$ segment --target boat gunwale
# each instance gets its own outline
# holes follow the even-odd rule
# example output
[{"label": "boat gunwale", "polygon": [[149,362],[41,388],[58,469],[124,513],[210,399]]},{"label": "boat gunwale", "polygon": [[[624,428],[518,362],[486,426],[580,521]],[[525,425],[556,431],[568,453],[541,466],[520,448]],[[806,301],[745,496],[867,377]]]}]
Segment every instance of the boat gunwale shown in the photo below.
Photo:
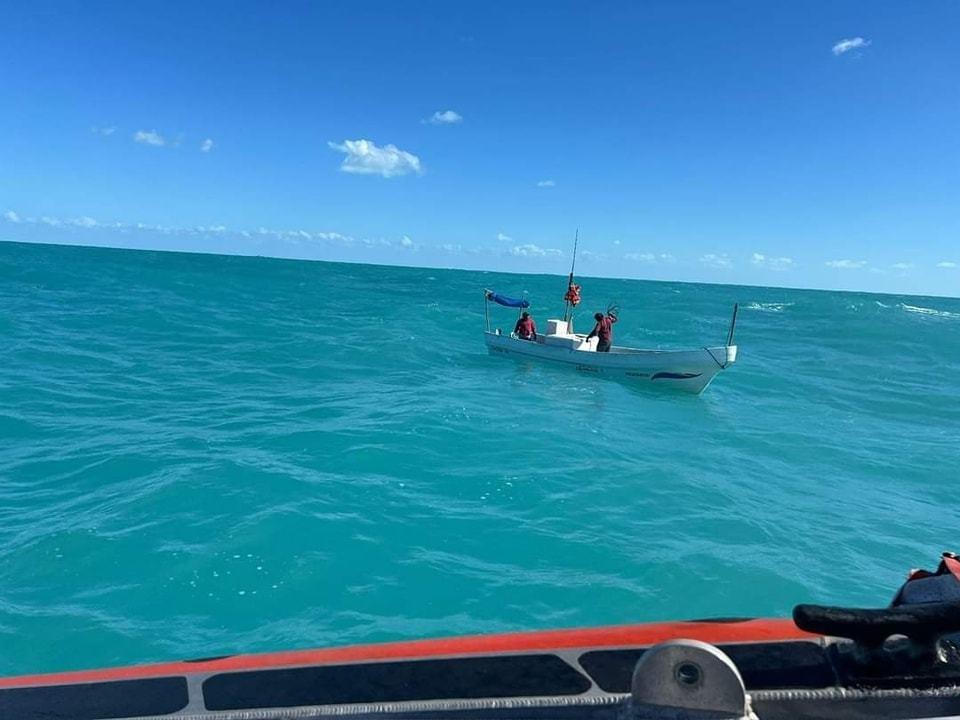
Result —
[{"label": "boat gunwale", "polygon": [[751,643],[771,641],[815,641],[823,637],[799,629],[790,618],[718,618],[710,619],[479,635],[264,653],[228,655],[206,659],[174,661],[118,667],[0,677],[0,689],[130,680],[171,676],[192,676],[234,671],[319,665],[350,664],[382,661],[423,659],[466,656],[578,650],[627,648],[652,645],[680,637],[693,638],[712,643]]},{"label": "boat gunwale", "polygon": [[[613,345],[608,352],[599,353],[595,350],[584,350],[552,345],[539,339],[547,336],[539,335],[536,341],[525,340],[510,334],[499,334],[495,332],[485,330],[484,335],[488,338],[495,338],[518,343],[518,348],[532,343],[537,346],[559,351],[568,351],[572,353],[583,353],[587,355],[673,355],[689,353],[697,353],[705,351],[712,354],[712,351],[725,351],[729,348],[737,350],[737,345],[728,345],[704,346],[692,348],[672,349],[652,349]],[[561,336],[564,337],[572,337],[583,340],[586,336],[581,335]]]}]

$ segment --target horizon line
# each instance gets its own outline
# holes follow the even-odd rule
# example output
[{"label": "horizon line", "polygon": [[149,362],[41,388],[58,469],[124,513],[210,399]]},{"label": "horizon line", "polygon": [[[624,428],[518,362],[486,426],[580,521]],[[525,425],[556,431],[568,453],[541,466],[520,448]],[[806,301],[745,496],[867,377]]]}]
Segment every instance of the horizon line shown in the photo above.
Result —
[{"label": "horizon line", "polygon": [[[276,261],[358,265],[375,267],[454,271],[461,272],[495,273],[511,275],[542,276],[566,278],[568,273],[539,272],[504,270],[485,270],[451,266],[411,265],[396,263],[289,257],[238,252],[230,253],[202,250],[179,250],[160,248],[135,248],[104,244],[90,244],[0,239],[0,243],[29,246],[48,246],[97,250],[110,250],[134,252],[155,252],[172,254],[263,259]],[[756,285],[726,282],[674,280],[619,276],[576,275],[580,278],[607,280],[621,280],[654,283],[714,286],[768,290],[786,290],[829,293],[834,292],[895,297],[937,298],[960,301],[960,295],[922,294],[899,293],[868,290],[859,290],[783,285]]]}]

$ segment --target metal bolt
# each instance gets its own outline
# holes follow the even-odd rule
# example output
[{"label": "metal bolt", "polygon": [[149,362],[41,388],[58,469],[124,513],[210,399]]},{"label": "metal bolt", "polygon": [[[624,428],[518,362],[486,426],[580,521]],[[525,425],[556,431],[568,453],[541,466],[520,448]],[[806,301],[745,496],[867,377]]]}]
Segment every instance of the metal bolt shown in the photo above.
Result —
[{"label": "metal bolt", "polygon": [[701,681],[701,670],[698,665],[691,662],[682,662],[677,665],[675,669],[675,678],[680,685],[689,688],[697,687]]}]

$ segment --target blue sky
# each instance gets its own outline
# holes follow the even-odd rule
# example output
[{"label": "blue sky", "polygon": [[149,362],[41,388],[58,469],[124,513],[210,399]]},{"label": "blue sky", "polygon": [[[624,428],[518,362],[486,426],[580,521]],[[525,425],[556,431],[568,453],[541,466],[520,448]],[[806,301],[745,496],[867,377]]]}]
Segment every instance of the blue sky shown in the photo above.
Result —
[{"label": "blue sky", "polygon": [[0,121],[0,239],[522,271],[567,272],[574,229],[581,228],[581,274],[592,275],[959,295],[960,281],[960,4],[953,2],[633,2],[191,3],[59,2],[3,3],[0,64],[4,101]]}]

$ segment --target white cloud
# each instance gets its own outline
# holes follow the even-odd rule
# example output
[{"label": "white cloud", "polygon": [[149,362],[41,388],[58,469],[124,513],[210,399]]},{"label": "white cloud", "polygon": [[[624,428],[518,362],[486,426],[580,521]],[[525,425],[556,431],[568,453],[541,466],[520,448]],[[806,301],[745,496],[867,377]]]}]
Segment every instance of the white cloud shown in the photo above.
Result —
[{"label": "white cloud", "polygon": [[91,132],[103,136],[110,136],[117,130],[116,126],[100,127],[95,126],[91,128]]},{"label": "white cloud", "polygon": [[555,187],[556,184],[554,180],[550,179],[542,180],[536,183],[537,187],[546,188],[551,187]]},{"label": "white cloud", "polygon": [[353,242],[353,238],[349,236],[345,236],[336,232],[321,232],[315,234],[315,237],[325,240],[333,240],[348,243],[348,244]]},{"label": "white cloud", "polygon": [[913,263],[905,262],[898,262],[891,265],[891,268],[898,270],[907,270],[913,267]]},{"label": "white cloud", "polygon": [[371,141],[361,139],[359,140],[346,140],[341,144],[327,142],[330,148],[346,155],[340,167],[341,171],[356,174],[378,174],[385,178],[405,175],[411,173],[422,174],[420,159],[415,155],[399,149],[392,144],[380,147]]},{"label": "white cloud", "polygon": [[498,232],[496,239],[502,242],[512,242],[513,238],[509,236],[502,232]]},{"label": "white cloud", "polygon": [[776,271],[782,271],[788,269],[793,266],[793,259],[788,257],[770,257],[760,253],[754,252],[751,259],[752,264],[768,269]]},{"label": "white cloud", "polygon": [[206,153],[210,152],[214,147],[214,141],[210,138],[206,138],[201,142],[200,147],[200,151]]},{"label": "white cloud", "polygon": [[623,257],[625,260],[648,263],[652,263],[663,262],[663,263],[672,262],[676,259],[670,253],[663,253],[657,254],[649,252],[640,253],[634,252],[630,253],[625,253]]},{"label": "white cloud", "polygon": [[454,111],[450,110],[446,110],[444,111],[437,111],[428,119],[423,122],[435,125],[450,125],[460,123],[463,119],[461,115]]},{"label": "white cloud", "polygon": [[618,240],[615,240],[611,243],[615,246],[619,246],[621,243],[621,241],[617,239]]},{"label": "white cloud", "polygon": [[[278,230],[261,227],[254,231],[244,230],[233,230],[222,224],[202,225],[187,227],[177,227],[142,223],[100,222],[89,216],[81,216],[67,219],[45,216],[38,218],[22,218],[12,211],[7,211],[0,216],[10,222],[41,223],[52,227],[69,228],[93,228],[125,232],[136,231],[178,236],[190,236],[207,235],[228,236],[235,235],[249,239],[255,236],[268,237],[293,243],[327,241],[348,245],[359,243],[369,246],[389,246],[391,242],[381,239],[360,239],[334,232],[311,232],[303,229],[291,230]],[[407,238],[413,247],[417,246]]]},{"label": "white cloud", "polygon": [[439,246],[442,251],[449,253],[459,253],[463,251],[462,245],[458,244],[445,243]]},{"label": "white cloud", "polygon": [[866,47],[870,45],[870,41],[858,36],[858,37],[844,39],[838,42],[832,47],[832,51],[835,56],[841,55],[849,51]]},{"label": "white cloud", "polygon": [[408,236],[404,235],[400,241],[401,246],[405,248],[413,248],[415,244]]},{"label": "white cloud", "polygon": [[732,263],[726,254],[719,254],[709,253],[701,256],[699,259],[700,262],[713,268],[720,269],[728,269],[732,267]]},{"label": "white cloud", "polygon": [[133,134],[134,142],[156,146],[163,146],[167,144],[166,139],[160,135],[155,130],[147,131],[140,130]]},{"label": "white cloud", "polygon": [[865,260],[860,260],[841,259],[837,260],[831,260],[826,262],[825,265],[832,268],[841,269],[861,269],[867,264]]},{"label": "white cloud", "polygon": [[563,255],[562,250],[547,248],[542,248],[534,244],[525,244],[512,247],[510,253],[515,256],[522,257],[544,257],[548,256],[555,257],[559,257]]},{"label": "white cloud", "polygon": [[589,261],[598,260],[602,260],[606,259],[606,255],[601,253],[594,252],[589,250],[584,250],[580,252],[580,256],[585,260]]},{"label": "white cloud", "polygon": [[942,261],[937,263],[936,267],[941,268],[951,269],[957,267],[957,263],[952,261]]}]

